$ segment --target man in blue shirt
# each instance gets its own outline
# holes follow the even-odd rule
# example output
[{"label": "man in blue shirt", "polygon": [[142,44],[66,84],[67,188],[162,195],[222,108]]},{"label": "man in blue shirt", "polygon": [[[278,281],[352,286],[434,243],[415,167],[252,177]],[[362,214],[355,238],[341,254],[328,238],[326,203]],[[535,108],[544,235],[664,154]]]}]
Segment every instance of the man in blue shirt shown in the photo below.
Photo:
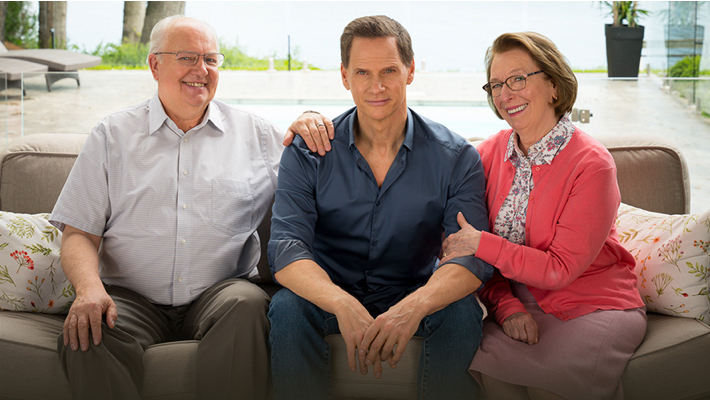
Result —
[{"label": "man in blue shirt", "polygon": [[269,246],[269,258],[275,279],[285,287],[273,297],[270,310],[273,379],[276,399],[327,399],[329,394],[329,349],[324,337],[339,332],[347,343],[349,368],[355,372],[358,358],[363,375],[371,365],[377,378],[382,374],[381,360],[395,368],[413,335],[425,337],[420,363],[419,392],[421,398],[451,399],[470,398],[476,386],[467,369],[481,338],[482,312],[473,294],[492,274],[493,267],[473,257],[455,258],[435,270],[443,236],[458,231],[457,215],[460,210],[476,229],[487,229],[484,172],[477,151],[465,140],[443,126],[422,117],[406,107],[406,87],[413,81],[414,65],[410,36],[398,22],[383,16],[357,18],[346,27],[341,38],[341,73],[344,86],[351,91],[356,106],[335,119],[331,152],[323,156],[310,152],[300,137],[282,154]]}]

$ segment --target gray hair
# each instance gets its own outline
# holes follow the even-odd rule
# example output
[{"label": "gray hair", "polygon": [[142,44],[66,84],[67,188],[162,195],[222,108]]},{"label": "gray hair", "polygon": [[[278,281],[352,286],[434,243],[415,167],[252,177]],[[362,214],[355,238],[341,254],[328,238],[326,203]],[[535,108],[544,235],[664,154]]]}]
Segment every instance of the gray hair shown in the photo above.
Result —
[{"label": "gray hair", "polygon": [[181,15],[173,15],[160,20],[152,29],[150,37],[150,41],[149,54],[151,54],[163,51],[169,30],[176,21],[185,19],[195,21],[202,25],[211,33],[214,38],[214,42],[219,52],[219,42],[216,30],[206,22]]}]

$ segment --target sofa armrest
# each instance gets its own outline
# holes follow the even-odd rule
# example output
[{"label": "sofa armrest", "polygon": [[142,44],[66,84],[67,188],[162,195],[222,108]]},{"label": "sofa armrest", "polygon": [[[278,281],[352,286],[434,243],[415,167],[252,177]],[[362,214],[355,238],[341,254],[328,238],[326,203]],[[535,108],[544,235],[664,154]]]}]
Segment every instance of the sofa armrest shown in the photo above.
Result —
[{"label": "sofa armrest", "polygon": [[21,213],[47,213],[51,212],[88,134],[34,134],[19,138],[10,143],[0,156],[0,210]]},{"label": "sofa armrest", "polygon": [[599,141],[611,152],[617,167],[617,178],[621,194],[622,202],[645,210],[668,214],[686,214],[690,212],[690,186],[688,169],[685,158],[675,146],[662,139],[623,135],[619,137],[599,137]]}]

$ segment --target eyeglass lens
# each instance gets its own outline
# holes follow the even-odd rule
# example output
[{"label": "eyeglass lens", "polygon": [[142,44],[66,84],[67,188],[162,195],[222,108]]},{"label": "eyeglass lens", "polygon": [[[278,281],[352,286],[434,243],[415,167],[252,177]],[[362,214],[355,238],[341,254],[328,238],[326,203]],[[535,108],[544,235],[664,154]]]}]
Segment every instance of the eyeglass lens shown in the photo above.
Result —
[{"label": "eyeglass lens", "polygon": [[[196,64],[199,60],[199,58],[203,56],[195,52],[178,52],[176,56],[178,63],[188,66],[192,66]],[[208,53],[204,55],[204,59],[206,64],[213,67],[217,67],[221,66],[224,60],[224,56],[219,53]]]},{"label": "eyeglass lens", "polygon": [[[506,79],[505,83],[510,89],[514,91],[518,91],[524,89],[526,85],[526,81],[527,77],[524,75],[516,75],[510,77]],[[489,86],[490,93],[491,91],[491,96],[495,97],[500,96],[503,87],[503,83],[494,83]]]}]

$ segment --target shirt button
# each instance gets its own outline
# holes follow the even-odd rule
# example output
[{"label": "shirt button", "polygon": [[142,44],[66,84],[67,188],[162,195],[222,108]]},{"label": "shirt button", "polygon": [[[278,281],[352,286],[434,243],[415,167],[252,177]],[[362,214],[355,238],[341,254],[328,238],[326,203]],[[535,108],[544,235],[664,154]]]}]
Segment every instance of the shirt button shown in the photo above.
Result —
[{"label": "shirt button", "polygon": [[184,209],[187,209],[188,207],[188,206],[186,203],[182,205],[183,210]]},{"label": "shirt button", "polygon": [[540,167],[539,166],[535,168],[535,171],[538,172],[540,171]]},{"label": "shirt button", "polygon": [[368,270],[367,272],[366,270],[366,275],[368,276],[372,276],[373,273],[372,270]]},{"label": "shirt button", "polygon": [[380,206],[380,201],[378,201],[374,204],[378,207]]},{"label": "shirt button", "polygon": [[182,239],[181,241],[181,245],[182,243],[183,245],[187,243],[186,239]]},{"label": "shirt button", "polygon": [[378,242],[377,240],[372,240],[371,244],[372,246],[376,246]]},{"label": "shirt button", "polygon": [[186,170],[184,170],[183,173],[183,175],[188,175],[188,171]]},{"label": "shirt button", "polygon": [[187,138],[185,138],[183,139],[184,143],[188,143],[189,141],[189,139]]},{"label": "shirt button", "polygon": [[182,282],[183,281],[183,277],[182,276],[178,276],[177,280],[178,282]]}]

